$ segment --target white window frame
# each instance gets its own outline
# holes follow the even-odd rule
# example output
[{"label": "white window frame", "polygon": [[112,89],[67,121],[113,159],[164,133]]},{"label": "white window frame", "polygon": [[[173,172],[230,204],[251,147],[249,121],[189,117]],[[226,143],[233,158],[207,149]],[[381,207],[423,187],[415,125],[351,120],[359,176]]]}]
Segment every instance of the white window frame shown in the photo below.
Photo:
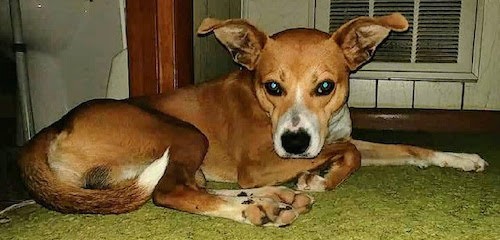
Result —
[{"label": "white window frame", "polygon": [[[459,50],[458,63],[394,63],[372,62],[367,64],[361,69],[351,76],[352,79],[385,80],[407,80],[412,81],[417,80],[473,82],[477,81],[479,77],[480,51],[480,46],[483,22],[484,0],[464,0],[462,3],[462,14],[460,24],[460,29],[473,29],[475,30],[461,32],[459,36],[459,49],[470,49],[468,50]],[[313,0],[315,3],[314,13],[309,13],[315,18],[314,27],[325,32],[329,32],[330,16],[330,0]]]}]

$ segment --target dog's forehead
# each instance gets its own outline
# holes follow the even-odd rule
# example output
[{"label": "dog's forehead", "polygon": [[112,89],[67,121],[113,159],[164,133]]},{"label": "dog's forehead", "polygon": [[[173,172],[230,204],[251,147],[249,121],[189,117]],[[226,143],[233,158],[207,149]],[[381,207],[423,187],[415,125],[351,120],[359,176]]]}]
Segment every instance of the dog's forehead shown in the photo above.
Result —
[{"label": "dog's forehead", "polygon": [[288,29],[277,33],[271,36],[271,39],[282,42],[296,42],[313,43],[317,43],[328,39],[332,36],[329,34],[315,29],[301,28],[297,28],[293,29]]},{"label": "dog's forehead", "polygon": [[264,75],[275,71],[279,68],[281,70],[288,69],[292,72],[296,72],[301,75],[309,73],[314,73],[318,71],[336,71],[340,69],[345,69],[344,57],[338,45],[331,39],[331,35],[314,29],[303,29],[289,29],[271,36],[272,41],[268,42],[261,56],[260,69]]},{"label": "dog's forehead", "polygon": [[325,46],[333,43],[333,41],[330,41],[330,35],[326,33],[313,29],[298,28],[296,29],[291,29],[280,32],[270,37],[273,41],[272,48],[277,54],[282,53],[296,54],[305,55],[317,55],[327,47]]}]

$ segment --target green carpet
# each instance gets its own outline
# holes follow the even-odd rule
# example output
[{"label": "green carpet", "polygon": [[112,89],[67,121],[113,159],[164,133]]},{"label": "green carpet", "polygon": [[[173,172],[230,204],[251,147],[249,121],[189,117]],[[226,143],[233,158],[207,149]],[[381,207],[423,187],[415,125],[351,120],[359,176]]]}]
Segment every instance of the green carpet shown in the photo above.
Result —
[{"label": "green carpet", "polygon": [[[290,226],[285,228],[262,228],[237,223],[230,220],[193,215],[168,209],[156,207],[149,203],[136,212],[122,215],[108,216],[84,215],[65,215],[50,211],[37,206],[31,206],[16,210],[8,214],[11,219],[10,223],[0,224],[0,239],[500,239],[500,157],[499,134],[437,134],[358,131],[353,134],[359,138],[387,142],[399,142],[435,148],[446,151],[469,152],[477,152],[491,164],[484,173],[467,173],[456,170],[433,167],[422,169],[410,166],[394,167],[367,167],[361,169],[334,191],[312,194],[317,200],[311,212],[302,216]],[[219,188],[229,186],[222,184],[211,184]]]}]

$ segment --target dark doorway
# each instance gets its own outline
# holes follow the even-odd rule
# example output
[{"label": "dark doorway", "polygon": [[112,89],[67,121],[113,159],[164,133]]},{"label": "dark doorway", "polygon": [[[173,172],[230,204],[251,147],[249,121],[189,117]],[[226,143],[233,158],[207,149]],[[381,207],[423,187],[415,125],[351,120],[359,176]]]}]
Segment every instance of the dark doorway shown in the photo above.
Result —
[{"label": "dark doorway", "polygon": [[19,172],[16,161],[18,155],[19,149],[16,143],[17,124],[16,120],[17,110],[17,95],[16,66],[14,60],[6,56],[0,56],[0,137],[0,210],[19,201],[27,198],[21,179],[19,177]]}]

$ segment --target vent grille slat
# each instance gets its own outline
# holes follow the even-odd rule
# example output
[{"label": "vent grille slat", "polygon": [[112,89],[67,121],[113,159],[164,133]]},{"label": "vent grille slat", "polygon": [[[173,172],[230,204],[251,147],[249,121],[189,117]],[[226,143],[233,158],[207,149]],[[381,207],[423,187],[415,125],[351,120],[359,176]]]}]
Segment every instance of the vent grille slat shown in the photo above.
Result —
[{"label": "vent grille slat", "polygon": [[[419,63],[457,63],[459,54],[459,47],[462,0],[419,0],[419,5],[416,5],[417,0],[330,0],[330,31],[332,32],[347,21],[360,16],[368,16],[371,12],[375,16],[385,15],[394,12],[399,12],[407,18],[410,24],[408,31],[401,33],[391,33],[387,40],[380,45],[374,57],[374,61],[383,62],[404,62],[409,63],[413,61]],[[414,23],[415,18],[414,13],[415,7],[418,7],[418,25]],[[414,29],[414,24],[418,28]]]},{"label": "vent grille slat", "polygon": [[369,16],[369,0],[332,0],[330,4],[330,32],[334,31],[343,24],[352,19],[361,16]]},{"label": "vent grille slat", "polygon": [[461,10],[461,0],[421,0],[419,8],[419,26],[417,38],[417,43],[416,62],[431,63],[456,63],[458,59],[459,33]]}]

